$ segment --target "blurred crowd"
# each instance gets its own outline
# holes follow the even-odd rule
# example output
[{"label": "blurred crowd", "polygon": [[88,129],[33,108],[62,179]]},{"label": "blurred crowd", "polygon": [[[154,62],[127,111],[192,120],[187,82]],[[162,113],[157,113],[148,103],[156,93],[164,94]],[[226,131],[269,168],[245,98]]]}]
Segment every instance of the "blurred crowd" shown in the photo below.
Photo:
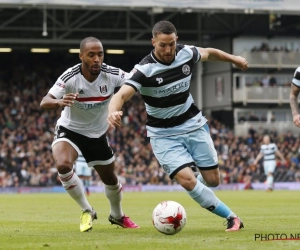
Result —
[{"label": "blurred crowd", "polygon": [[[51,152],[51,146],[54,128],[61,111],[60,109],[53,111],[44,111],[40,109],[39,104],[42,98],[47,92],[57,78],[66,68],[51,69],[42,65],[36,65],[35,70],[28,70],[27,66],[18,67],[11,73],[0,71],[0,187],[43,186],[50,186],[61,185],[58,178]],[[145,126],[146,114],[144,105],[139,94],[136,94],[133,99],[125,104],[124,111],[123,128],[114,130],[109,130],[107,134],[111,145],[116,155],[116,171],[122,184],[133,185],[143,184],[172,185],[176,181],[171,181],[159,164],[153,154],[146,132]],[[240,137],[234,136],[233,131],[218,121],[212,118],[208,118],[213,140],[218,153],[221,178],[221,183],[246,183],[247,187],[251,188],[251,182],[263,182],[265,178],[263,171],[262,164],[253,165],[253,161],[258,153],[262,139],[262,134],[250,129],[248,136]],[[278,162],[275,174],[275,181],[300,181],[300,156],[299,152],[300,138],[294,137],[291,133],[279,134],[274,131],[265,131],[277,145],[279,149],[284,155],[286,162],[285,166]],[[93,171],[92,185],[101,185],[101,180]]]}]

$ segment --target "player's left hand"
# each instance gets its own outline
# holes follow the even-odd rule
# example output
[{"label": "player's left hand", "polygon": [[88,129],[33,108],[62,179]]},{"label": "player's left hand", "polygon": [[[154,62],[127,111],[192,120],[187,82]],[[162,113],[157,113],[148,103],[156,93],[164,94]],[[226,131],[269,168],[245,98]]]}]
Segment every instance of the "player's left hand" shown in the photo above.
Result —
[{"label": "player's left hand", "polygon": [[294,124],[298,127],[300,127],[300,114],[295,114],[297,115],[293,115],[293,120]]},{"label": "player's left hand", "polygon": [[244,70],[248,69],[248,63],[246,59],[240,56],[236,56],[236,61],[235,59],[234,65],[238,68],[244,71]]},{"label": "player's left hand", "polygon": [[111,128],[112,127],[114,130],[116,127],[120,127],[122,123],[121,119],[123,114],[123,112],[121,111],[115,111],[108,115],[108,116],[107,120]]},{"label": "player's left hand", "polygon": [[284,165],[286,164],[286,160],[284,158],[282,161],[281,159],[281,164]]}]

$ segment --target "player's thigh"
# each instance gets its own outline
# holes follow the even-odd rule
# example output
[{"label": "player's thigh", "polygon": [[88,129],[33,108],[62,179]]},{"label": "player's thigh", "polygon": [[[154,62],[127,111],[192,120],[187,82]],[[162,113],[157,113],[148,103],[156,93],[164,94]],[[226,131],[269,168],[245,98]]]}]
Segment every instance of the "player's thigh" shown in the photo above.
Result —
[{"label": "player's thigh", "polygon": [[99,175],[103,183],[107,185],[113,185],[117,184],[118,180],[116,175],[114,171],[115,167],[115,163],[114,161],[109,164],[103,165],[95,165],[94,168]]},{"label": "player's thigh", "polygon": [[111,164],[115,159],[114,153],[112,149],[109,144],[108,140],[105,134],[98,138],[90,138],[86,140],[83,139],[81,142],[79,142],[80,149],[89,167],[94,167],[98,165],[101,166],[106,166]]},{"label": "player's thigh", "polygon": [[164,170],[169,175],[172,180],[176,174],[183,168],[192,166],[194,163],[193,159],[185,146],[185,142],[186,135],[177,135],[179,136],[174,136],[159,138],[150,138],[150,142],[155,156]]},{"label": "player's thigh", "polygon": [[276,161],[274,160],[270,160],[272,161],[264,161],[263,166],[264,164],[264,169],[265,175],[267,175],[271,173],[271,174],[274,173],[276,166]]},{"label": "player's thigh", "polygon": [[78,154],[74,147],[67,141],[57,141],[52,147],[52,151],[53,157],[56,163],[56,165],[68,165],[73,166],[74,163],[78,156]]},{"label": "player's thigh", "polygon": [[193,190],[196,184],[197,180],[194,175],[194,173],[190,167],[186,167],[178,171],[174,177],[180,185],[184,188],[189,191]]},{"label": "player's thigh", "polygon": [[192,157],[199,169],[206,170],[211,170],[217,168],[218,160],[217,153],[215,149],[214,144],[210,135],[209,127],[206,123],[205,125],[198,129],[189,133],[188,134],[189,138],[187,146],[190,153],[191,153]]}]

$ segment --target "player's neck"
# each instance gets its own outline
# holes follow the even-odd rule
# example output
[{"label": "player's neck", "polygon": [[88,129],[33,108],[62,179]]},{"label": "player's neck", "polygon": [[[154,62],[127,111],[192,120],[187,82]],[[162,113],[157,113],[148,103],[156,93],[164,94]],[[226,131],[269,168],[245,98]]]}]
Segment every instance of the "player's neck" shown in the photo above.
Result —
[{"label": "player's neck", "polygon": [[98,75],[93,75],[87,70],[83,67],[81,67],[81,72],[84,78],[89,82],[93,82],[97,79]]},{"label": "player's neck", "polygon": [[83,76],[87,81],[92,83],[93,82],[97,79],[98,75],[84,74],[83,75]]}]

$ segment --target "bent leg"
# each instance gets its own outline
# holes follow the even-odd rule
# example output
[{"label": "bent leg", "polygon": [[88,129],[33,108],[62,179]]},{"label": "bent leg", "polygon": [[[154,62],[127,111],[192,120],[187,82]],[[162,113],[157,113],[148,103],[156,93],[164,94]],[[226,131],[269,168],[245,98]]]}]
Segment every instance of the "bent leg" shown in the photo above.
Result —
[{"label": "bent leg", "polygon": [[[200,169],[200,171],[201,175],[205,182],[206,182],[207,186],[213,187],[217,187],[220,183],[220,177],[219,168],[215,168],[217,169],[204,170],[206,169]],[[201,181],[199,178],[197,176],[197,180],[198,179]]]},{"label": "bent leg", "polygon": [[122,187],[121,183],[119,183],[118,179],[114,171],[115,165],[113,161],[112,163],[111,163],[107,165],[98,165],[94,166],[95,171],[96,170],[104,184],[105,192],[105,194],[108,199],[110,203],[110,213],[114,218],[119,219],[123,217],[124,215],[121,204],[122,198],[123,196],[122,191]]},{"label": "bent leg", "polygon": [[223,202],[219,200],[211,189],[201,183],[200,181],[196,179],[192,170],[188,166],[178,172],[175,176],[175,178],[183,188],[185,188],[190,196],[202,207],[223,218],[236,217],[236,216]]},{"label": "bent leg", "polygon": [[73,165],[78,155],[76,150],[69,143],[65,141],[61,141],[56,143],[52,148],[53,157],[55,161],[58,172],[59,177],[62,184],[65,189],[69,194],[77,203],[83,211],[87,210],[92,211],[92,207],[88,202],[85,196],[83,186],[81,181],[77,175],[73,170]]}]

